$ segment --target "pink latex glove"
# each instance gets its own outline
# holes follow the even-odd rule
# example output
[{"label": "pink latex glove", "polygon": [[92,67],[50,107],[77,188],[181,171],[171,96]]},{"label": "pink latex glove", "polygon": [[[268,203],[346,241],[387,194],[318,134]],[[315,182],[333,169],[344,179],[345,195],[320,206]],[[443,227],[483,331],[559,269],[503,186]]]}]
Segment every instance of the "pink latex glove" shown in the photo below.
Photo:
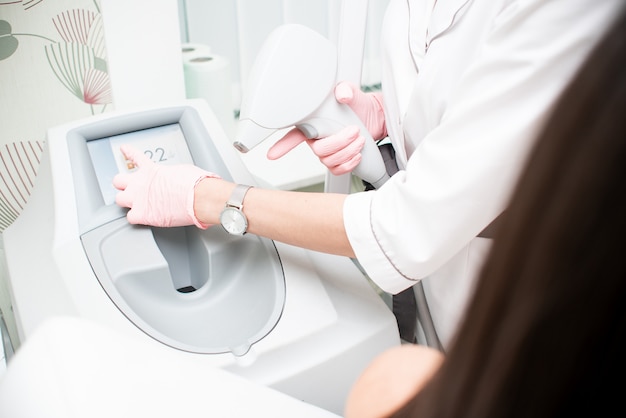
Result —
[{"label": "pink latex glove", "polygon": [[[349,126],[332,135],[321,139],[307,139],[299,129],[295,128],[289,131],[268,150],[267,156],[271,161],[282,157],[302,142],[306,142],[324,165],[335,175],[341,175],[352,171],[361,161],[361,152],[366,140],[361,136],[357,126]],[[363,93],[359,87],[352,83],[344,81],[337,84],[334,91],[336,100],[351,107],[363,122],[374,140],[382,139],[387,135],[381,93]]]},{"label": "pink latex glove", "polygon": [[120,190],[116,196],[116,202],[119,206],[131,208],[127,214],[128,223],[165,227],[195,225],[200,228],[205,229],[209,226],[200,222],[196,217],[193,209],[195,186],[203,179],[209,177],[219,178],[218,175],[205,171],[191,164],[168,165],[156,164],[146,155],[132,146],[122,144],[120,148],[125,157],[138,168],[135,172],[117,174],[113,179],[113,186]]}]

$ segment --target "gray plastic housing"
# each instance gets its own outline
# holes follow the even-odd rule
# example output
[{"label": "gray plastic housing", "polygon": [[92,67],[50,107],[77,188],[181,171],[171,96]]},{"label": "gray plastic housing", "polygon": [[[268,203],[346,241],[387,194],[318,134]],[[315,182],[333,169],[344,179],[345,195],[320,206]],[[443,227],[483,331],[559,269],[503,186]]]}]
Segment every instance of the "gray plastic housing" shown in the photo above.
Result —
[{"label": "gray plastic housing", "polygon": [[[194,164],[229,180],[233,178],[195,109],[186,105],[128,114],[81,126],[68,132],[67,141],[75,190],[80,235],[83,248],[96,277],[111,300],[131,322],[148,335],[167,345],[184,351],[212,354],[231,352],[236,355],[243,355],[274,328],[281,316],[285,300],[285,279],[280,259],[273,241],[249,234],[241,237],[230,236],[218,226],[203,230],[195,227],[157,228],[129,224],[125,218],[126,210],[113,203],[106,203],[100,185],[108,183],[99,178],[88,149],[88,143],[166,125],[179,124]],[[114,163],[113,155],[100,156]]]}]

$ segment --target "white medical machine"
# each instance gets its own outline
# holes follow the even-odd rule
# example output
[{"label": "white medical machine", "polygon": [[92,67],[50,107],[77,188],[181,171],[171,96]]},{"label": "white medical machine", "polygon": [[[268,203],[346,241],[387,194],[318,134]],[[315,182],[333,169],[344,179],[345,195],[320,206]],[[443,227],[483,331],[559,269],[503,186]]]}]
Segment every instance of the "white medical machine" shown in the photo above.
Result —
[{"label": "white medical machine", "polygon": [[387,348],[400,344],[394,316],[355,263],[347,258],[308,251],[249,234],[239,237],[228,235],[219,225],[202,230],[195,227],[157,228],[128,224],[124,209],[115,204],[114,174],[132,169],[119,150],[120,144],[130,144],[143,150],[158,164],[191,163],[240,184],[257,184],[205,101],[195,99],[156,108],[110,112],[50,129],[48,134],[33,193],[22,215],[4,232],[4,274],[11,298],[1,305],[16,350],[48,318],[68,315],[92,320],[136,338],[167,347],[192,357],[199,365],[210,364],[334,413],[341,413],[350,387],[372,358]]}]

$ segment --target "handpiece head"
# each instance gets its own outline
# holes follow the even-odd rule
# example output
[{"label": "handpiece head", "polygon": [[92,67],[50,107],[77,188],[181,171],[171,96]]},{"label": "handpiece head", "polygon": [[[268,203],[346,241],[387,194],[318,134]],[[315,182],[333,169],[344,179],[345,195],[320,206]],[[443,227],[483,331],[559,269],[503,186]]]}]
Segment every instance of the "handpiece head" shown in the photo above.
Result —
[{"label": "handpiece head", "polygon": [[269,137],[275,131],[297,125],[314,112],[333,90],[336,83],[337,63],[337,49],[334,43],[308,27],[297,24],[287,24],[280,26],[270,33],[255,60],[245,87],[240,110],[239,124],[234,143],[235,147],[242,152],[247,152]]},{"label": "handpiece head", "polygon": [[275,133],[278,129],[262,127],[251,119],[240,119],[237,126],[236,138],[233,144],[236,149],[243,153],[246,153],[258,145],[270,136]]}]

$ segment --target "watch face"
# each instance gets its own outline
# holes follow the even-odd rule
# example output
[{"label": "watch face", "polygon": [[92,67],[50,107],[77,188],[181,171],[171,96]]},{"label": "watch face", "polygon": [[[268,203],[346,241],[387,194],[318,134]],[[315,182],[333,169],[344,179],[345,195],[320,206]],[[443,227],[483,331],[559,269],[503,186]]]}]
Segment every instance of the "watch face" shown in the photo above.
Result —
[{"label": "watch face", "polygon": [[242,235],[246,232],[247,228],[247,220],[242,212],[236,208],[232,208],[228,207],[223,210],[220,216],[220,220],[221,224],[228,233],[235,235]]}]

